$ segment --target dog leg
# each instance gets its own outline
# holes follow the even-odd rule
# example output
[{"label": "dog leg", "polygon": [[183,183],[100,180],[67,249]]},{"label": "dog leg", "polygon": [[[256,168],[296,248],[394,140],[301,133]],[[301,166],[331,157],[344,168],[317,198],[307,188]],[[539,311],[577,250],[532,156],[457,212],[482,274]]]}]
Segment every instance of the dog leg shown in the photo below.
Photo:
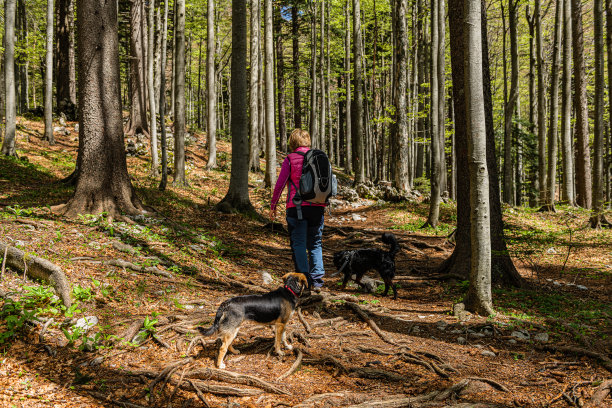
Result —
[{"label": "dog leg", "polygon": [[283,328],[282,337],[282,342],[285,347],[289,350],[293,350],[293,346],[292,345],[287,343],[286,336],[286,332],[285,328]]},{"label": "dog leg", "polygon": [[276,325],[276,330],[275,343],[274,345],[276,353],[280,356],[284,356],[284,352],[281,349],[281,341],[283,338],[286,324],[281,322],[277,322]]},{"label": "dog leg", "polygon": [[238,327],[232,331],[224,332],[222,334],[222,344],[219,350],[216,366],[220,369],[224,369],[226,367],[223,361],[228,349],[235,338],[238,332]]}]

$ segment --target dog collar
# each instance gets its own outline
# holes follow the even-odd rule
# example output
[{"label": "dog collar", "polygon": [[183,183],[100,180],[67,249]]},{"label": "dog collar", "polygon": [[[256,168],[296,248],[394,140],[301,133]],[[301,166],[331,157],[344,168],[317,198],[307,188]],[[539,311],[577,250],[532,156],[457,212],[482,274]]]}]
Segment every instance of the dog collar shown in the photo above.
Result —
[{"label": "dog collar", "polygon": [[293,290],[286,285],[285,284],[284,288],[291,292],[296,298],[299,297]]}]

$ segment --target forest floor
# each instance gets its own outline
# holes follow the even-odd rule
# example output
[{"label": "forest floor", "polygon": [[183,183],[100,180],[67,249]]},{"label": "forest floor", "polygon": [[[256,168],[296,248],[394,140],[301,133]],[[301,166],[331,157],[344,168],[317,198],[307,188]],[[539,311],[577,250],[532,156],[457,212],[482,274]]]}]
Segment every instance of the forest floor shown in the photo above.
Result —
[{"label": "forest floor", "polygon": [[[376,239],[385,231],[394,232],[404,245],[397,256],[398,299],[367,293],[354,286],[339,290],[340,276],[326,279],[323,295],[302,299],[300,320],[295,314],[286,330],[295,350],[281,358],[271,353],[272,329],[244,323],[234,344],[242,354],[228,354],[226,370],[213,370],[217,348],[214,339],[197,337],[197,325],[209,326],[220,303],[230,297],[276,289],[282,275],[293,270],[286,232],[266,229],[260,220],[216,212],[213,207],[226,193],[229,181],[230,144],[220,141],[218,170],[206,171],[205,135],[195,134],[187,148],[189,188],[172,188],[160,193],[156,179],[150,178],[147,156],[127,158],[137,196],[158,211],[129,223],[109,222],[102,217],[61,218],[51,213],[49,207],[69,200],[73,188],[59,182],[73,170],[78,142],[72,124],[67,125],[72,134],[58,137],[55,147],[41,141],[42,123],[19,118],[18,159],[0,157],[0,241],[60,265],[71,283],[75,306],[65,311],[49,288],[8,269],[1,275],[0,289],[4,296],[0,326],[0,407],[200,407],[270,407],[529,406],[582,406],[598,391],[604,396],[612,378],[611,343],[612,231],[587,228],[588,212],[560,206],[558,213],[540,213],[528,208],[506,208],[504,216],[513,260],[528,284],[523,288],[494,288],[494,307],[499,313],[491,318],[469,315],[461,322],[450,311],[466,292],[467,282],[440,275],[435,270],[452,253],[453,245],[446,240],[456,220],[454,204],[442,204],[439,229],[419,229],[426,219],[428,207],[425,203],[382,204],[366,200],[337,207],[327,216],[323,242],[327,277],[334,271],[333,251],[364,246],[383,246]],[[263,184],[263,174],[250,174],[251,202],[262,215],[268,213],[269,193]],[[76,319],[94,315],[99,322],[85,335],[75,328]],[[47,325],[24,322],[38,315]],[[270,273],[274,281],[264,285],[263,271]],[[129,261],[128,267],[110,265],[115,260]]]}]

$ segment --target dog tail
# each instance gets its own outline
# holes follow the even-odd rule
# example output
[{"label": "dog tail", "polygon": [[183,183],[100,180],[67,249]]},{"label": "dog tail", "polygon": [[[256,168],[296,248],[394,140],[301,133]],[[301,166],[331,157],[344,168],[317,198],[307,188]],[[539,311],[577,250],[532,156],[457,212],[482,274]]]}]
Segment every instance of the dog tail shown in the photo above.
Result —
[{"label": "dog tail", "polygon": [[400,249],[399,244],[395,235],[391,233],[384,233],[381,238],[383,242],[384,243],[390,245],[388,253],[392,256],[394,257],[395,255],[399,250]]},{"label": "dog tail", "polygon": [[201,335],[204,336],[211,336],[215,334],[218,330],[221,317],[219,314],[217,314],[213,323],[211,327],[207,329],[203,327],[199,326],[197,328]]}]

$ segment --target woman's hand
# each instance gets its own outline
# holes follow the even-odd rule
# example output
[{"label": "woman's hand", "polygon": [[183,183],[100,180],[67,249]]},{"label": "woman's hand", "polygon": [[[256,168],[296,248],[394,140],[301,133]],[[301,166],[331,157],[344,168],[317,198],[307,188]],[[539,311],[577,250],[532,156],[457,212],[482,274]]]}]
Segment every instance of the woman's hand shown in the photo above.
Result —
[{"label": "woman's hand", "polygon": [[274,209],[270,209],[269,213],[269,217],[271,220],[275,220],[276,216],[276,208]]}]

